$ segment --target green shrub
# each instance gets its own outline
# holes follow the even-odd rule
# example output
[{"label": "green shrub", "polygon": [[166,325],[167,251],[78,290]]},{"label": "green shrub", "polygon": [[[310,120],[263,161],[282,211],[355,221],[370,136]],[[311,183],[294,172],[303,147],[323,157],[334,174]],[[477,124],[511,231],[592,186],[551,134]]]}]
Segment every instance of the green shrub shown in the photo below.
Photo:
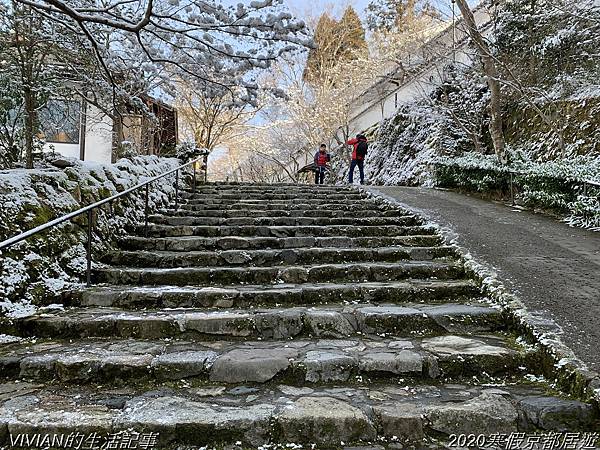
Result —
[{"label": "green shrub", "polygon": [[494,156],[468,153],[458,157],[439,157],[435,162],[434,176],[437,186],[457,189],[505,198],[510,198],[511,172],[513,172],[513,190],[516,202],[532,208],[538,208],[562,215],[570,225],[593,229],[600,229],[600,189],[588,182],[600,182],[600,157],[590,156],[544,162],[534,162],[520,155],[511,154],[511,166],[501,166]]}]

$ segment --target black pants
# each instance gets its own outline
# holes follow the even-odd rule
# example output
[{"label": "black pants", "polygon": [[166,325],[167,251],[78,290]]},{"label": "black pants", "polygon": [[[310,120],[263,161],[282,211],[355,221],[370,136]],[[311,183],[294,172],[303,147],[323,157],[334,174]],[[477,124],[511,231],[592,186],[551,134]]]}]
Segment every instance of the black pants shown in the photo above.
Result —
[{"label": "black pants", "polygon": [[352,159],[349,174],[349,183],[352,184],[353,182],[353,178],[355,167],[359,166],[358,167],[360,176],[360,183],[364,185],[364,160],[360,160]]},{"label": "black pants", "polygon": [[325,167],[317,167],[316,171],[315,172],[315,184],[324,184],[324,180],[325,172],[326,171]]}]

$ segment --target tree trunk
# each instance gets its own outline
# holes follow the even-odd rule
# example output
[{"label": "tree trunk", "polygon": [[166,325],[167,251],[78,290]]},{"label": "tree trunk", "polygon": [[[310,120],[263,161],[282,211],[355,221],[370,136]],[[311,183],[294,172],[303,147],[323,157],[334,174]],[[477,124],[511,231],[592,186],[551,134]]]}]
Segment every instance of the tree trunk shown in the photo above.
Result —
[{"label": "tree trunk", "polygon": [[23,88],[23,93],[25,112],[25,140],[26,162],[26,169],[33,169],[34,135],[35,133],[36,111],[34,94],[28,86],[27,86]]},{"label": "tree trunk", "polygon": [[499,78],[499,73],[488,45],[478,29],[472,12],[466,0],[455,0],[461,12],[470,37],[476,47],[483,64],[484,71],[490,91],[490,104],[489,106],[490,118],[489,130],[493,141],[494,150],[499,161],[503,164],[507,163],[505,148],[505,142],[503,132],[503,125],[501,105],[502,99]]},{"label": "tree trunk", "polygon": [[[113,111],[112,143],[111,162],[114,164],[121,155],[118,154],[122,146],[123,138],[124,140],[123,131],[123,126],[122,117],[118,111],[115,107]],[[143,129],[141,133],[140,145],[141,147],[145,146],[143,142],[145,133],[144,134]],[[140,126],[143,126],[144,119],[142,119]]]}]

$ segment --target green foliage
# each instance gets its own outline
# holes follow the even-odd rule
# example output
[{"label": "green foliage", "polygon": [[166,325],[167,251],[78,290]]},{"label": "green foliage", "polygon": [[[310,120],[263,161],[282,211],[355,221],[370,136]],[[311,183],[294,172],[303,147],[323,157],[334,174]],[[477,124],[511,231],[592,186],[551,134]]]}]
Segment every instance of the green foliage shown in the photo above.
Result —
[{"label": "green foliage", "polygon": [[370,31],[383,31],[387,32],[396,31],[403,31],[410,27],[410,22],[420,15],[438,16],[439,12],[434,8],[429,0],[372,0],[368,5],[366,9],[367,17],[367,24]]},{"label": "green foliage", "polygon": [[443,165],[441,164],[436,166],[435,173],[435,178],[437,186],[452,188],[458,188],[473,192],[483,193],[496,192],[506,192],[508,189],[508,177],[499,171],[476,168],[465,169],[450,165]]},{"label": "green foliage", "polygon": [[524,158],[522,154],[512,154],[512,162],[510,167],[500,166],[494,157],[471,153],[458,157],[444,157],[436,159],[435,176],[437,186],[458,189],[506,198],[510,197],[510,188],[511,172],[513,172],[513,183],[516,200],[525,206],[547,210],[565,216],[567,222],[573,225],[596,229],[600,227],[600,207],[599,202],[600,188],[592,186],[589,182],[600,183],[600,157],[581,157],[565,160],[546,162],[537,162]]},{"label": "green foliage", "polygon": [[[600,65],[598,61],[598,37],[600,33],[600,5],[592,0],[569,1],[565,0],[505,0],[498,9],[493,50],[502,64],[502,77],[521,88],[505,88],[505,135],[509,144],[527,150],[541,160],[600,151],[598,144],[600,137],[599,117],[600,109],[600,92],[597,81],[600,76]],[[560,145],[560,133],[565,143],[564,156]],[[543,111],[544,120],[536,109]]]},{"label": "green foliage", "polygon": [[[566,156],[573,156],[600,153],[600,97],[580,98],[575,97],[564,101],[549,103],[541,106],[548,115],[560,117],[566,148]],[[558,137],[533,109],[527,105],[507,107],[505,115],[505,135],[508,143],[513,147],[518,147],[534,156],[540,160],[550,160],[561,156],[558,147]]]},{"label": "green foliage", "polygon": [[115,155],[117,160],[123,158],[132,158],[139,155],[138,151],[135,144],[129,141],[121,141],[117,146],[115,150]]},{"label": "green foliage", "polygon": [[592,189],[588,188],[588,193],[585,195],[580,195],[573,201],[569,203],[568,208],[570,212],[566,219],[567,222],[571,225],[600,231],[600,188],[594,188]]},{"label": "green foliage", "polygon": [[23,106],[17,79],[15,73],[9,68],[0,65],[0,169],[12,167],[18,161],[22,159],[22,151],[21,144],[23,136]]},{"label": "green foliage", "polygon": [[506,0],[498,10],[495,50],[521,81],[529,85],[555,87],[560,91],[557,95],[569,95],[575,93],[580,84],[595,83],[600,72],[597,62],[597,39],[600,32],[600,6],[591,0],[568,1],[564,0]]},{"label": "green foliage", "polygon": [[16,2],[3,2],[0,6],[0,166],[9,167],[22,158],[22,153],[32,154],[41,152],[42,142],[37,138],[40,133],[38,114],[51,96],[59,97],[65,89],[65,80],[72,81],[74,75],[63,67],[58,65],[56,61],[66,64],[69,57],[82,64],[84,59],[79,49],[74,49],[66,34],[60,42],[48,38],[55,35],[61,27],[30,7]]},{"label": "green foliage", "polygon": [[177,146],[176,151],[176,156],[180,161],[184,162],[191,161],[198,158],[208,151],[204,149],[198,148],[194,142],[182,142]]},{"label": "green foliage", "polygon": [[350,5],[339,22],[325,12],[319,19],[314,35],[315,48],[311,49],[309,53],[304,73],[305,80],[312,82],[318,82],[327,80],[328,74],[339,64],[355,59],[358,53],[368,50],[365,38],[365,31],[358,15]]},{"label": "green foliage", "polygon": [[481,75],[478,67],[464,68],[449,65],[444,68],[444,76],[440,85],[436,87],[431,96],[431,102],[434,109],[447,123],[451,124],[450,128],[452,132],[451,137],[456,143],[450,154],[455,154],[459,152],[475,150],[484,153],[491,153],[493,147],[488,129],[489,115],[487,108],[489,103],[489,88]]}]

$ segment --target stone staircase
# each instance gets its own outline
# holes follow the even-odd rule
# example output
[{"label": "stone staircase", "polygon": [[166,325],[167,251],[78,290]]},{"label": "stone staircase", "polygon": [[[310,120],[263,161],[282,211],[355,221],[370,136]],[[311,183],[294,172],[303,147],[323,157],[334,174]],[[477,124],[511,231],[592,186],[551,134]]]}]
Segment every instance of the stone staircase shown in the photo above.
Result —
[{"label": "stone staircase", "polygon": [[111,440],[134,439],[137,448],[337,448],[364,446],[371,448],[439,448],[452,445],[451,435],[465,433],[492,439],[494,433],[549,431],[594,431],[599,425],[592,405],[549,395],[550,387],[532,376],[538,372],[539,353],[511,333],[503,312],[489,305],[476,282],[468,277],[456,252],[419,218],[370,197],[351,187],[223,184],[200,186],[196,193],[183,192],[184,205],[151,216],[148,230],[142,226],[121,240],[119,249],[106,256],[94,275],[97,286],[65,294],[65,309],[49,309],[15,324],[24,341],[0,347],[0,446],[25,435],[67,436],[72,433],[95,437],[109,449]]}]

